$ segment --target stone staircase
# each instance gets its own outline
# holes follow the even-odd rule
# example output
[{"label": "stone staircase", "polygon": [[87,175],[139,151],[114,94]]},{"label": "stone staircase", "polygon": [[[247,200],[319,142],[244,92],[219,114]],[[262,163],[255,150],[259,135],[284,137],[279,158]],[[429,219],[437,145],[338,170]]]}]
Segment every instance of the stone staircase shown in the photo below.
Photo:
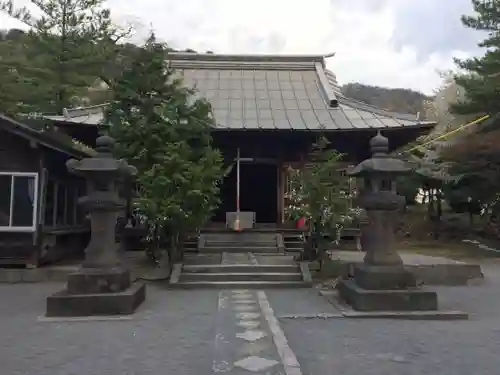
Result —
[{"label": "stone staircase", "polygon": [[250,232],[238,233],[222,231],[218,233],[202,233],[199,238],[198,254],[190,253],[186,255],[183,263],[175,265],[170,280],[170,287],[183,289],[206,288],[264,289],[271,288],[288,288],[311,287],[311,280],[307,264],[299,264],[294,260],[292,255],[286,253],[282,234],[277,232]]},{"label": "stone staircase", "polygon": [[283,232],[283,240],[286,252],[295,253],[300,252],[304,250],[304,235],[302,231],[296,230],[288,230]]},{"label": "stone staircase", "polygon": [[284,252],[285,248],[282,234],[278,232],[234,232],[223,231],[216,233],[201,233],[198,246],[200,253],[220,253],[224,252],[239,253],[253,252],[260,253],[275,253]]}]

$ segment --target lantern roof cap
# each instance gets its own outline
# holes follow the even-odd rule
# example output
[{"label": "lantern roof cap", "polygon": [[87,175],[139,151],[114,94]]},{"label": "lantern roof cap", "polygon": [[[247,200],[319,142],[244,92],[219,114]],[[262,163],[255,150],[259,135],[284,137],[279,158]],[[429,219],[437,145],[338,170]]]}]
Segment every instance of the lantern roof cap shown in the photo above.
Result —
[{"label": "lantern roof cap", "polygon": [[404,161],[399,159],[393,158],[388,155],[389,149],[389,140],[379,132],[370,141],[370,146],[372,154],[372,157],[363,161],[347,173],[351,176],[357,176],[383,174],[404,174],[409,172],[412,168]]},{"label": "lantern roof cap", "polygon": [[116,174],[124,176],[133,176],[137,174],[136,168],[128,165],[126,161],[122,159],[117,159],[113,158],[113,149],[116,143],[115,139],[107,135],[103,135],[96,139],[96,149],[97,153],[95,156],[79,160],[72,159],[67,162],[67,166],[70,172],[90,176],[93,174],[104,176],[106,174],[109,179],[113,179]]}]

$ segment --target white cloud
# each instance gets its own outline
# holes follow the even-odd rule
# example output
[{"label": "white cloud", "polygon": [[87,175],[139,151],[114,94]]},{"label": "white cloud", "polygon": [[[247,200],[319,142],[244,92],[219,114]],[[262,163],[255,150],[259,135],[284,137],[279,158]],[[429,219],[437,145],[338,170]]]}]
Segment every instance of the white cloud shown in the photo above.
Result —
[{"label": "white cloud", "polygon": [[[261,53],[324,54],[336,52],[336,56],[328,60],[328,66],[335,72],[340,83],[357,82],[392,87],[406,87],[429,93],[440,84],[440,78],[436,70],[445,70],[453,67],[452,56],[465,53],[461,51],[435,52],[424,60],[417,58],[417,51],[409,45],[397,49],[392,42],[397,22],[395,8],[388,2],[377,7],[367,7],[365,1],[336,0],[182,0],[108,0],[109,5],[115,17],[122,22],[133,20],[136,24],[140,24],[138,36],[144,37],[151,25],[156,32],[158,37],[167,41],[175,48],[190,48],[201,51],[211,50],[220,53]],[[0,16],[0,24],[3,28],[17,26],[12,22],[4,22],[6,17]],[[422,30],[413,30],[416,34]]]}]

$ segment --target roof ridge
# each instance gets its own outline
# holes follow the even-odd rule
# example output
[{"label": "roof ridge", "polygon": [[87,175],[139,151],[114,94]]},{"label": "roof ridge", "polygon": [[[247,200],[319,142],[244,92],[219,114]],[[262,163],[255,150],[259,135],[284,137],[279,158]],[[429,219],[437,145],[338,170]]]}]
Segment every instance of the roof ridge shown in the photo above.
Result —
[{"label": "roof ridge", "polygon": [[319,63],[315,63],[315,67],[318,78],[319,84],[322,90],[326,97],[328,106],[333,108],[338,107],[338,100],[333,88],[328,79],[325,72],[324,66]]},{"label": "roof ridge", "polygon": [[257,61],[280,62],[322,62],[323,64],[325,57],[329,54],[223,54],[201,53],[179,52],[169,52],[168,56],[175,57],[170,60],[210,61],[234,61],[232,62],[250,61],[257,62]]},{"label": "roof ridge", "polygon": [[307,70],[315,70],[315,65],[319,62],[311,61],[274,61],[266,60],[256,61],[234,60],[235,61],[215,60],[191,60],[173,59],[169,61],[173,69],[203,69],[222,70],[226,69],[233,70],[298,70],[302,71]]},{"label": "roof ridge", "polygon": [[376,106],[371,105],[361,101],[345,96],[339,98],[339,103],[348,105],[354,107],[357,109],[370,111],[376,114],[395,118],[396,119],[414,121],[418,121],[417,114],[403,113],[394,112],[385,110]]},{"label": "roof ridge", "polygon": [[88,115],[102,112],[102,110],[110,103],[104,103],[95,105],[87,106],[83,106],[72,108],[64,108],[63,111],[63,115],[65,118],[69,118],[78,117],[84,115]]}]

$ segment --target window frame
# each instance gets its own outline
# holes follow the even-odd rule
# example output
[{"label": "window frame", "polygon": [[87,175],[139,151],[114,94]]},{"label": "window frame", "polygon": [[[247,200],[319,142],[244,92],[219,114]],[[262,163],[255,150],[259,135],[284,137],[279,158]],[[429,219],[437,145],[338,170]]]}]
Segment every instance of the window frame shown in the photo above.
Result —
[{"label": "window frame", "polygon": [[[79,212],[79,205],[78,200],[81,196],[79,194],[80,190],[85,190],[83,184],[80,188],[80,185],[73,182],[55,177],[51,177],[49,172],[47,175],[45,188],[46,192],[44,198],[44,204],[42,212],[43,220],[42,224],[44,229],[54,230],[57,229],[64,229],[80,227],[84,224],[84,219],[79,219],[78,210]],[[46,196],[50,186],[52,189],[53,194],[52,209],[52,223],[48,224],[45,220],[45,218],[47,207]],[[64,209],[63,216],[63,223],[57,223],[57,221],[59,205],[57,199],[58,194],[61,187],[64,188],[64,196],[63,205]],[[73,213],[70,218],[68,215],[68,203],[71,199],[68,199],[68,189],[74,194],[73,209]],[[72,223],[68,224],[69,220]]]},{"label": "window frame", "polygon": [[[39,174],[36,172],[11,172],[1,171],[0,176],[10,176],[11,180],[9,216],[9,226],[0,226],[0,232],[36,232],[37,228],[38,216],[38,204],[39,196],[38,198],[39,186]],[[33,219],[32,226],[12,226],[14,203],[14,181],[15,177],[34,177],[34,188],[33,211]]]}]

